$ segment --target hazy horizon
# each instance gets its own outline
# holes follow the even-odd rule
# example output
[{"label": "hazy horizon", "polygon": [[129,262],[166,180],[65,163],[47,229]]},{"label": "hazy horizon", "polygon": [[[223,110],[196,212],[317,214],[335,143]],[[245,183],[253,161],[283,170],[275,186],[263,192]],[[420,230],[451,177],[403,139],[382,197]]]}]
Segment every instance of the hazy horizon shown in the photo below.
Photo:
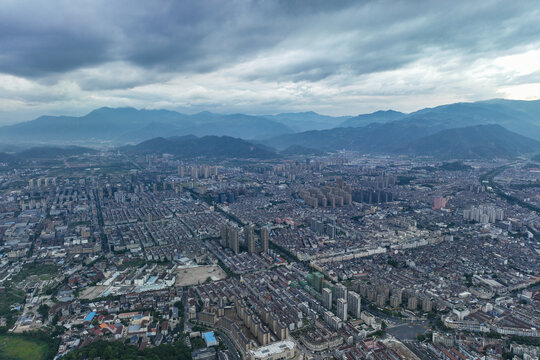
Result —
[{"label": "hazy horizon", "polygon": [[[242,114],[237,112],[226,112],[222,113],[206,110],[202,110],[194,112],[187,109],[178,110],[173,108],[159,108],[143,107],[121,106],[117,107],[111,106],[102,106],[86,111],[71,113],[45,114],[41,114],[36,117],[19,121],[11,122],[4,124],[0,123],[0,126],[17,124],[18,123],[31,121],[43,116],[57,116],[82,117],[96,110],[103,108],[117,109],[130,108],[140,111],[145,110],[154,110],[158,111],[160,110],[173,111],[187,115],[194,115],[199,113],[208,112],[223,115],[227,115]],[[353,117],[381,111],[397,111],[406,114],[411,114],[417,111],[428,108],[433,108],[441,106],[450,105],[455,103],[442,103],[444,104],[439,104],[428,107],[419,108],[411,111],[402,111],[398,109],[388,108],[377,109],[368,113],[352,114],[342,114],[335,115],[327,114],[307,109],[304,111],[287,111],[285,108],[283,111],[271,113],[246,113],[243,115],[256,116],[254,117],[263,116],[272,116],[282,114],[294,114],[314,112],[319,115],[339,118],[340,117]],[[483,102],[497,100],[512,100],[514,99],[496,98],[492,98],[488,99],[482,99],[474,102]],[[533,100],[520,100],[523,101],[535,101],[539,99],[535,99]],[[474,103],[472,102],[464,101],[459,103]]]}]

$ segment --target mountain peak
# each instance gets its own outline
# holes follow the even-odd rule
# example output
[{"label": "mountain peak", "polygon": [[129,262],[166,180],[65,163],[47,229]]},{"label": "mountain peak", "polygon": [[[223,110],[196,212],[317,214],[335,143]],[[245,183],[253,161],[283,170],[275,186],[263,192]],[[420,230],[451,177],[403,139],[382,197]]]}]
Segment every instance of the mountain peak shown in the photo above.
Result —
[{"label": "mountain peak", "polygon": [[87,114],[87,115],[94,114],[105,114],[109,113],[128,112],[138,112],[139,110],[135,108],[131,107],[118,107],[114,108],[110,107],[101,107],[99,108],[94,110]]},{"label": "mountain peak", "polygon": [[361,114],[346,120],[340,126],[347,127],[360,127],[368,125],[372,123],[385,123],[400,120],[404,118],[406,114],[396,111],[390,109],[388,110],[381,110],[371,113],[365,114]]}]

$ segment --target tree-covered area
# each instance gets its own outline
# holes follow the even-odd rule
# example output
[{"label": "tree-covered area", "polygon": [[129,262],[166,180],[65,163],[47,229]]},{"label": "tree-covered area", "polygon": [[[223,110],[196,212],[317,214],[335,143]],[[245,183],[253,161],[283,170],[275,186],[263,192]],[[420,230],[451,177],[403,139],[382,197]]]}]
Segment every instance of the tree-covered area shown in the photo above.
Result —
[{"label": "tree-covered area", "polygon": [[449,171],[465,171],[472,170],[472,167],[468,165],[463,163],[463,162],[456,161],[454,162],[443,162],[443,163],[439,168],[439,169]]},{"label": "tree-covered area", "polygon": [[46,321],[49,315],[50,307],[46,304],[41,304],[38,309],[37,311],[42,317],[44,322]]},{"label": "tree-covered area", "polygon": [[140,352],[136,346],[125,344],[119,341],[111,342],[99,340],[84,347],[71,352],[62,357],[63,360],[82,360],[98,358],[105,360],[178,360],[187,360],[191,359],[191,352],[188,346],[185,345],[182,340],[177,341],[174,345],[166,344],[151,348],[146,348]]},{"label": "tree-covered area", "polygon": [[510,336],[510,341],[513,342],[520,344],[531,346],[539,347],[540,345],[540,338],[521,336]]},{"label": "tree-covered area", "polygon": [[8,328],[13,325],[16,319],[16,312],[11,310],[11,305],[24,303],[25,299],[25,292],[14,287],[7,287],[0,290],[0,317],[5,317],[7,326],[3,328],[0,326],[0,333]]},{"label": "tree-covered area", "polygon": [[50,278],[56,275],[59,270],[58,266],[51,264],[29,263],[25,264],[21,271],[13,277],[11,281],[16,284],[22,281],[31,276],[40,276],[40,278]]}]

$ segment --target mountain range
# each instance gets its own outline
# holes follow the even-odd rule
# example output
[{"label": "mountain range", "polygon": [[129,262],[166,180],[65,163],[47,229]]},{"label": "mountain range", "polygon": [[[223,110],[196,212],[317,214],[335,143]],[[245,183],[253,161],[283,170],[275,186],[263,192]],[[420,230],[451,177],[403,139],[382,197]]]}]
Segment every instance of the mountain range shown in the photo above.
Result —
[{"label": "mountain range", "polygon": [[343,150],[352,150],[364,153],[387,154],[403,154],[421,156],[431,156],[444,159],[457,158],[478,158],[501,157],[509,158],[531,153],[540,150],[540,142],[510,131],[497,124],[479,125],[449,129],[437,130],[432,127],[424,127],[417,124],[403,123],[387,123],[385,124],[372,124],[366,127],[352,128],[340,128],[322,131],[315,131],[286,135],[268,140],[265,144],[279,148],[289,148],[293,146],[319,149],[329,152]]},{"label": "mountain range", "polygon": [[[170,142],[183,142],[184,146],[192,146],[201,151],[202,156],[208,156],[198,144],[205,143],[212,146],[221,140],[233,157],[241,154],[232,150],[233,138],[247,140],[256,148],[250,150],[249,145],[238,143],[239,148],[262,157],[271,156],[258,151],[274,153],[274,149],[288,156],[313,155],[345,149],[369,153],[400,153],[416,155],[430,155],[442,157],[482,157],[488,153],[509,157],[530,153],[537,145],[529,140],[540,140],[540,101],[517,101],[496,99],[471,103],[457,103],[422,109],[408,114],[392,110],[379,111],[353,116],[333,117],[310,112],[271,115],[219,114],[204,112],[189,115],[167,110],[139,110],[131,108],[100,108],[80,117],[60,116],[43,116],[31,121],[0,127],[0,141],[4,151],[37,144],[64,145],[123,146],[127,144],[139,144],[139,151],[149,151],[151,145],[155,145],[155,151],[170,149],[182,156],[195,156],[199,152],[179,151]],[[155,142],[147,143],[151,138]]]},{"label": "mountain range", "polygon": [[200,136],[209,135],[231,135],[247,139],[256,139],[288,133],[293,133],[292,129],[282,123],[270,119],[242,114],[223,115],[206,112],[188,115],[166,110],[139,110],[132,108],[100,108],[80,117],[62,116],[43,116],[31,121],[0,127],[0,141],[13,142],[58,144],[71,143],[80,143],[97,144],[106,142],[116,144],[137,143],[154,137],[192,135]]},{"label": "mountain range", "polygon": [[540,140],[540,100],[532,101],[521,101],[515,100],[493,99],[495,100],[482,101],[471,103],[457,103],[439,106],[434,108],[426,108],[410,114],[401,119],[402,123],[431,127],[439,130],[444,129],[463,127],[475,125],[496,124],[500,125],[509,130],[525,136]]},{"label": "mountain range", "polygon": [[540,150],[540,142],[507,130],[503,127],[499,125],[476,125],[468,127],[441,130],[435,134],[423,137],[393,149],[393,153],[416,155],[431,156],[442,159],[462,159],[481,158],[485,159],[494,158],[513,158],[525,154],[530,154]]}]

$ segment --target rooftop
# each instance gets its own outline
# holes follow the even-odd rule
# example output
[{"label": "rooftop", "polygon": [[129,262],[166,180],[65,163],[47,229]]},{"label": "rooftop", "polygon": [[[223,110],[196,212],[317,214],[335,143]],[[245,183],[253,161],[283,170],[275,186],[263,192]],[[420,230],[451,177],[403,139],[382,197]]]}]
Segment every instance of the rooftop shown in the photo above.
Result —
[{"label": "rooftop", "polygon": [[266,346],[260,347],[258,349],[250,351],[256,358],[260,358],[265,357],[272,355],[279,354],[285,351],[294,349],[295,345],[294,341],[287,340],[277,342]]}]

